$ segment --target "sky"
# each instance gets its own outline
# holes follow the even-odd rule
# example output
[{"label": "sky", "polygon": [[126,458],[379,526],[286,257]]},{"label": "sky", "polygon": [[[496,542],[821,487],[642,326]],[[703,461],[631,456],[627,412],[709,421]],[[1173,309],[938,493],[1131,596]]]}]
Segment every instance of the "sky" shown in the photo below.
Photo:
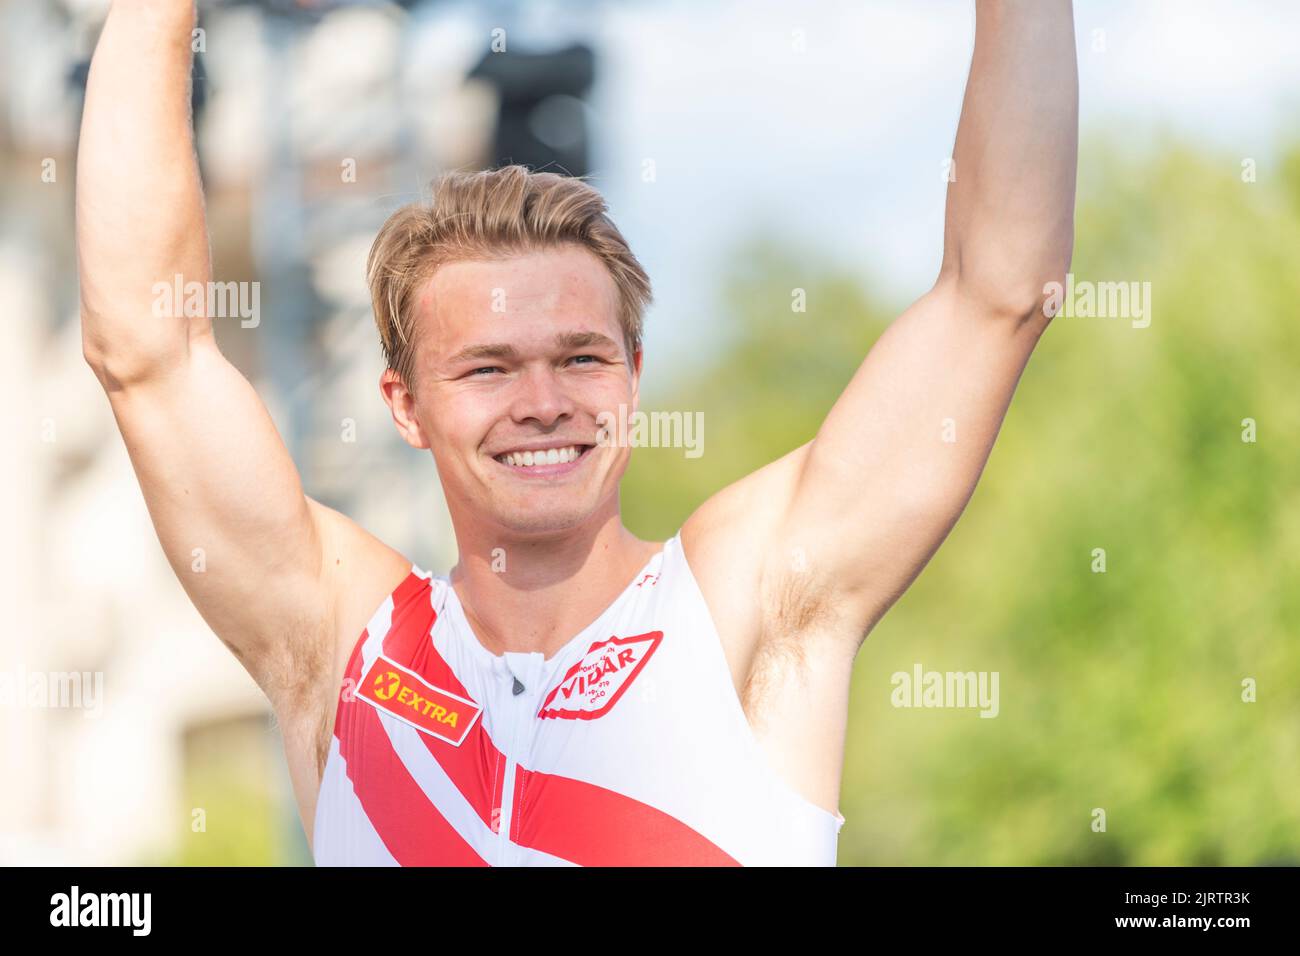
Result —
[{"label": "sky", "polygon": [[[213,160],[266,148],[254,108],[292,75],[303,87],[289,107],[314,145],[347,153],[394,121],[364,104],[340,120],[340,97],[369,89],[402,48],[420,112],[437,135],[456,129],[470,112],[452,94],[494,26],[506,25],[515,48],[587,38],[599,49],[598,79],[588,115],[595,144],[593,182],[607,195],[616,221],[651,275],[657,299],[646,320],[649,353],[669,357],[709,348],[708,334],[720,306],[711,296],[729,253],[757,227],[787,239],[828,265],[859,272],[876,297],[900,309],[927,289],[939,265],[945,186],[943,165],[951,152],[973,40],[974,4],[969,0],[638,0],[531,0],[527,3],[458,0],[433,4],[404,28],[368,28],[360,15],[317,31],[293,65],[275,66],[236,30],[206,53],[217,81],[245,83],[247,95],[225,98],[216,108],[235,115],[208,144]],[[1081,127],[1126,141],[1169,129],[1233,156],[1266,159],[1300,113],[1300,4],[1289,0],[1075,0],[1075,20],[1079,51]],[[33,123],[47,122],[62,60],[22,46],[16,30],[0,44],[27,59],[10,81],[24,86],[12,103]],[[367,243],[360,236],[345,254],[359,260]],[[37,15],[29,0],[0,0]],[[428,172],[412,169],[412,189]],[[654,183],[643,179],[647,164],[653,162]],[[104,0],[75,0],[91,10]],[[366,297],[357,272],[357,296]]]},{"label": "sky", "polygon": [[[900,308],[925,291],[940,264],[944,192],[943,163],[951,152],[974,36],[973,4],[966,0],[844,3],[814,0],[796,5],[749,0],[743,3],[627,3],[606,19],[611,74],[596,99],[609,135],[602,163],[612,171],[607,191],[630,241],[643,249],[659,298],[649,321],[648,345],[688,349],[701,320],[707,323],[711,305],[699,297],[721,249],[750,223],[760,221],[849,269],[861,269],[864,283]],[[1081,0],[1074,5],[1079,56],[1081,129],[1131,138],[1163,127],[1242,157],[1266,157],[1300,112],[1300,3],[1209,0]],[[642,157],[657,157],[658,183],[647,187],[634,174]],[[789,39],[803,29],[807,52],[795,55]]]}]

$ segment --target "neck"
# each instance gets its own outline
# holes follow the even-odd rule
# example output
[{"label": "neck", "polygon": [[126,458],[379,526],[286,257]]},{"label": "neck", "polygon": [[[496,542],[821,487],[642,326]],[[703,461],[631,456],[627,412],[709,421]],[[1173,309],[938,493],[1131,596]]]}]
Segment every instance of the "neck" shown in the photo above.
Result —
[{"label": "neck", "polygon": [[449,577],[479,642],[493,654],[508,652],[541,652],[548,658],[591,623],[618,597],[634,576],[660,549],[660,545],[640,540],[625,528],[616,510],[607,517],[553,536],[512,536],[493,529],[470,529],[455,521],[459,558]]}]

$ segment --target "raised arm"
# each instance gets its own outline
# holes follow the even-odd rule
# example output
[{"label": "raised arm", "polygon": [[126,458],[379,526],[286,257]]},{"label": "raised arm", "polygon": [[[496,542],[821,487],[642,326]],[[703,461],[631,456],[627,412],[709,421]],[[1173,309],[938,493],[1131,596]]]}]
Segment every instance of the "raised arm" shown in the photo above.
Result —
[{"label": "raised arm", "polygon": [[[943,263],[935,286],[897,318],[876,342],[811,442],[725,490],[690,519],[699,538],[708,537],[718,559],[714,595],[759,591],[766,620],[753,620],[753,627],[812,641],[819,632],[856,649],[869,630],[914,579],[952,528],[975,488],[1027,359],[1049,320],[1043,311],[1045,283],[1064,277],[1072,252],[1077,136],[1077,80],[1071,0],[978,0],[975,49],[956,138],[955,177],[948,189]],[[737,580],[736,568],[750,567],[755,554],[763,556],[753,581]]]},{"label": "raised arm", "polygon": [[951,280],[964,297],[1031,326],[1032,331],[1041,332],[1048,318],[1042,311],[1045,283],[1063,278],[1072,256],[1077,150],[1077,71],[1071,0],[978,0],[975,48],[954,149],[955,178],[948,188],[945,221],[944,252],[940,281]]},{"label": "raised arm", "polygon": [[196,16],[189,0],[114,0],[90,69],[78,156],[76,211],[84,356],[106,391],[166,556],[199,612],[276,704],[294,702],[330,672],[336,634],[363,627],[366,614],[382,600],[384,584],[409,568],[401,558],[336,513],[308,499],[268,413],[247,380],[218,352],[211,318],[168,307],[160,288],[211,281],[210,254],[190,117],[190,39]]}]

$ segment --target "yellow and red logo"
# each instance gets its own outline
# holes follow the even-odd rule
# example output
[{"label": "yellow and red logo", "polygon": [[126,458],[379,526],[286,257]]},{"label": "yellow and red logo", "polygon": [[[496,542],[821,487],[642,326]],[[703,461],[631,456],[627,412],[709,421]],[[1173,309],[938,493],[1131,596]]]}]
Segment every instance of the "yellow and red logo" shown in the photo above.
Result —
[{"label": "yellow and red logo", "polygon": [[378,708],[431,735],[457,746],[461,744],[481,713],[481,708],[472,701],[431,685],[413,672],[379,655],[357,688],[356,695]]}]

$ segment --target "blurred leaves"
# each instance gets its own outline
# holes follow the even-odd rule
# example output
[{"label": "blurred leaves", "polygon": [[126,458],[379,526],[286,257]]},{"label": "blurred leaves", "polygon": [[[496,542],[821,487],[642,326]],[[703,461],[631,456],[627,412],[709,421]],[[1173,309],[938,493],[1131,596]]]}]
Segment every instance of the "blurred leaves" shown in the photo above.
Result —
[{"label": "blurred leaves", "polygon": [[[1259,159],[1257,182],[1242,182],[1240,157],[1207,154],[1174,139],[1135,149],[1094,140],[1082,151],[1074,270],[1077,280],[1151,282],[1152,324],[1134,329],[1129,319],[1058,317],[1030,361],[979,489],[960,523],[923,575],[871,635],[857,658],[844,774],[840,860],[846,864],[1116,864],[1135,865],[1300,863],[1300,242],[1300,144],[1274,161]],[[686,460],[680,450],[638,448],[623,486],[624,520],[640,536],[666,539],[709,494],[809,440],[886,322],[902,309],[873,301],[857,279],[819,268],[817,259],[759,237],[737,251],[717,309],[728,346],[711,360],[694,360],[672,385],[670,408],[705,412],[705,456]],[[920,662],[926,670],[1000,672],[1001,713],[983,720],[972,710],[899,710],[889,706],[890,675]],[[1242,680],[1257,680],[1258,703],[1242,703]],[[1093,548],[1106,549],[1107,573],[1091,572]],[[806,289],[807,313],[790,310],[794,288]],[[1106,833],[1091,831],[1093,808],[1106,810]],[[1245,418],[1257,422],[1257,443],[1241,441]]]}]

